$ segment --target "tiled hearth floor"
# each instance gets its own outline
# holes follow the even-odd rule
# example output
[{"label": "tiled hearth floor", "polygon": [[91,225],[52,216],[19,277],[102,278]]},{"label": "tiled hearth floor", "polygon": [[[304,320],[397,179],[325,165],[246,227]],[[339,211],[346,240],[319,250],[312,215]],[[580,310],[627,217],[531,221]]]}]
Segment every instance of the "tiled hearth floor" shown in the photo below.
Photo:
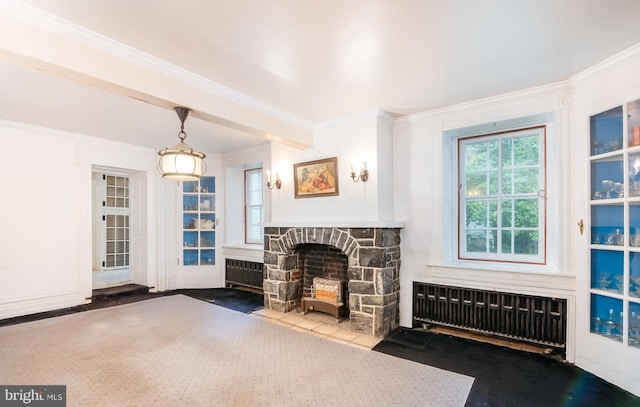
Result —
[{"label": "tiled hearth floor", "polygon": [[[332,316],[318,312],[311,312],[305,315],[295,311],[284,313],[265,309],[261,309],[249,314],[274,323],[289,328],[338,342],[369,350],[379,343],[381,340],[368,335],[352,332],[350,328],[350,320],[344,317],[338,325]],[[434,327],[431,331],[494,344],[514,349],[521,350],[532,353],[548,354],[548,348],[537,345],[488,337],[484,335],[444,328]]]},{"label": "tiled hearth floor", "polygon": [[350,331],[350,322],[348,318],[344,318],[337,324],[334,317],[328,314],[317,312],[310,312],[305,315],[295,311],[284,313],[266,309],[259,309],[249,315],[292,329],[337,342],[363,349],[369,350],[379,343],[380,339],[367,335]]}]

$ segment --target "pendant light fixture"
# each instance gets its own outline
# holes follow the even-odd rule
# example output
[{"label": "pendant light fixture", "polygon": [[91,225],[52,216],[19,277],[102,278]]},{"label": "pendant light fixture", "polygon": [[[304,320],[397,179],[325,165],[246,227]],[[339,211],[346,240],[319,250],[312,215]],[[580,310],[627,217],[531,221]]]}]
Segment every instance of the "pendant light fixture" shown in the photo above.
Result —
[{"label": "pendant light fixture", "polygon": [[199,180],[206,171],[206,163],[204,162],[205,154],[194,150],[184,142],[187,135],[184,129],[184,122],[192,110],[182,107],[174,107],[175,110],[181,122],[180,132],[178,133],[179,143],[172,147],[157,151],[160,158],[158,165],[159,170],[163,177],[170,180],[187,181]]}]

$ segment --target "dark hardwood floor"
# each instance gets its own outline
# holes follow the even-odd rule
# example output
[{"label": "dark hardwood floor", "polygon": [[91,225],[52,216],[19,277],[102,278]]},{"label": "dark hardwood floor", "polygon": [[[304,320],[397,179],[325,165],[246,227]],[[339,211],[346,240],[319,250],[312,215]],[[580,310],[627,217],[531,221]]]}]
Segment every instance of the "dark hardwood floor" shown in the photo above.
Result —
[{"label": "dark hardwood floor", "polygon": [[[374,347],[376,351],[470,376],[475,379],[466,406],[527,407],[579,407],[623,407],[640,406],[640,398],[574,366],[547,356],[510,349],[487,343],[479,342],[440,333],[400,328],[392,333]],[[235,289],[178,290],[161,293],[150,293],[138,286],[125,289],[108,290],[95,292],[91,303],[84,305],[53,311],[0,320],[0,327],[4,326],[138,301],[169,295],[181,294],[248,314],[263,307],[263,297],[258,293]]]},{"label": "dark hardwood floor", "polygon": [[373,350],[473,377],[475,381],[465,406],[553,407],[557,406],[614,407],[640,406],[639,398],[583,370],[556,358],[449,335],[418,330],[400,328],[378,344]]}]

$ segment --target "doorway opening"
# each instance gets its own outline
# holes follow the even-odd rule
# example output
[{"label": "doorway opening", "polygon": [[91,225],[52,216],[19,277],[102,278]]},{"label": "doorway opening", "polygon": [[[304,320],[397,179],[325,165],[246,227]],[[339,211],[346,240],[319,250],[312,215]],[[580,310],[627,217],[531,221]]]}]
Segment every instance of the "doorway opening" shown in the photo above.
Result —
[{"label": "doorway opening", "polygon": [[102,167],[94,167],[92,174],[92,288],[94,290],[133,284],[147,285],[146,266],[146,214],[145,173],[133,172],[121,169]]}]

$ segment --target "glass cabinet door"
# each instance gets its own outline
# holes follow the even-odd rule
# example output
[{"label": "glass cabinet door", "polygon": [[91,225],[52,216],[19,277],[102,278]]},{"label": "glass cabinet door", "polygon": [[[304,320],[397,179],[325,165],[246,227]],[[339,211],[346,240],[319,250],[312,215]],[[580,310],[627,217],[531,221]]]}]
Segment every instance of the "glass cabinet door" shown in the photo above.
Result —
[{"label": "glass cabinet door", "polygon": [[216,216],[215,177],[203,177],[198,181],[186,181],[182,183],[182,255],[183,265],[188,266],[216,265],[216,255],[215,246],[216,242],[215,229],[217,223]]},{"label": "glass cabinet door", "polygon": [[595,115],[590,118],[590,226],[590,332],[627,346],[640,347],[640,101],[635,101]]}]

